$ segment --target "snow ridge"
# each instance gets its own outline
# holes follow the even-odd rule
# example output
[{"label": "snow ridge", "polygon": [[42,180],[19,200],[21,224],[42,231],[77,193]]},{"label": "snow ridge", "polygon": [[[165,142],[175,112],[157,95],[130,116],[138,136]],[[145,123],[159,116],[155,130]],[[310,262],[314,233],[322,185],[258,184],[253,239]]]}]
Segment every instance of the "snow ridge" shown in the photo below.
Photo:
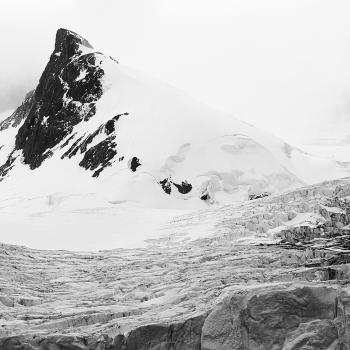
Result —
[{"label": "snow ridge", "polygon": [[[78,196],[92,201],[90,206],[108,206],[112,203],[155,208],[180,209],[194,209],[238,202],[264,196],[318,182],[346,176],[349,166],[311,156],[248,124],[203,105],[182,92],[145,74],[136,71],[93,49],[87,40],[68,30],[59,29],[56,36],[55,49],[35,91],[14,114],[18,117],[15,124],[8,118],[0,124],[0,157],[1,195],[2,199],[15,197],[28,198],[40,196],[47,198],[58,192],[63,199]],[[78,201],[75,205],[78,209],[83,204]]]}]

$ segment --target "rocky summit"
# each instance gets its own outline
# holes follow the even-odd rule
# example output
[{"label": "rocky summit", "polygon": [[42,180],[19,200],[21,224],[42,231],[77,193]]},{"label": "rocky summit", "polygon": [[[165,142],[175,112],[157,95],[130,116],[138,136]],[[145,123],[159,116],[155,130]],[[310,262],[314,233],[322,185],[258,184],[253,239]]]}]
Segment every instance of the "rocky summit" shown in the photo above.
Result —
[{"label": "rocky summit", "polygon": [[[22,105],[0,123],[0,223],[0,350],[350,350],[350,194],[349,164],[312,156],[250,125],[200,104],[181,91],[121,64],[113,58],[94,50],[87,40],[72,31],[61,29],[57,32],[54,50],[35,90],[28,93]],[[15,236],[21,244],[14,244]]]},{"label": "rocky summit", "polygon": [[21,201],[41,197],[57,196],[70,207],[69,198],[79,198],[85,203],[90,200],[90,206],[108,206],[113,202],[122,202],[132,206],[163,209],[202,209],[218,205],[229,204],[270,195],[318,182],[348,176],[349,164],[309,155],[269,134],[233,117],[205,106],[178,89],[119,63],[113,58],[95,50],[88,41],[72,31],[58,29],[54,49],[34,91],[28,94],[20,107],[11,115],[0,123],[0,183],[1,201],[17,198]]},{"label": "rocky summit", "polygon": [[[55,48],[37,86],[35,93],[35,102],[30,106],[30,110],[18,132],[16,137],[15,150],[22,150],[23,162],[30,165],[31,170],[39,167],[44,160],[52,155],[50,149],[56,145],[72,132],[74,126],[81,122],[83,118],[87,119],[94,115],[96,101],[102,94],[101,78],[104,72],[95,63],[97,57],[93,54],[81,55],[80,45],[92,49],[91,45],[77,34],[61,29],[57,31]],[[79,77],[82,71],[84,72],[84,79]]]}]

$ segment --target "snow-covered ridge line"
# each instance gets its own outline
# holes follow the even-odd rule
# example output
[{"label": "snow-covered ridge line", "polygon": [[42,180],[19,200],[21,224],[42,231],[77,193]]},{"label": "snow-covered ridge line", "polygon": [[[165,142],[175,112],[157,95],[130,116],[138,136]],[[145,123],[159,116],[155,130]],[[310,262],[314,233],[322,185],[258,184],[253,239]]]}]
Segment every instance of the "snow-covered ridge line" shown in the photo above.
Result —
[{"label": "snow-covered ridge line", "polygon": [[[68,30],[61,29],[57,32],[55,48],[44,71],[31,103],[23,111],[21,124],[9,126],[0,133],[0,175],[3,180],[0,185],[2,199],[19,195],[25,198],[40,196],[49,197],[57,192],[61,198],[68,198],[72,195],[82,195],[93,192],[103,207],[113,203],[125,203],[147,207],[175,209],[195,209],[244,201],[259,196],[272,194],[309,184],[348,175],[347,167],[330,160],[313,157],[250,125],[206,106],[167,84],[119,63],[114,59],[97,51],[83,38]],[[83,204],[76,203],[77,208]]]}]

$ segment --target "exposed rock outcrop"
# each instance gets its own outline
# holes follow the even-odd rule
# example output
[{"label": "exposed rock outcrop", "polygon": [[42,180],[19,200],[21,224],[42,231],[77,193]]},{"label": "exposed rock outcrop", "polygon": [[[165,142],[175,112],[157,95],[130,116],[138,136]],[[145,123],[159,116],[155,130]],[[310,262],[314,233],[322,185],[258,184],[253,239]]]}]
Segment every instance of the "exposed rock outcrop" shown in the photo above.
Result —
[{"label": "exposed rock outcrop", "polygon": [[77,34],[64,29],[58,29],[56,37],[55,48],[37,86],[35,93],[25,111],[26,117],[24,123],[20,128],[16,137],[15,150],[22,150],[24,163],[29,165],[32,170],[39,167],[44,160],[50,156],[50,149],[57,145],[68,135],[72,132],[74,126],[83,120],[88,120],[95,112],[95,104],[102,94],[102,86],[101,81],[104,71],[98,66],[98,53],[83,53],[83,47],[93,48],[88,42]]},{"label": "exposed rock outcrop", "polygon": [[35,90],[28,92],[25,97],[25,99],[21,106],[17,108],[13,114],[0,123],[0,131],[2,131],[6,129],[11,126],[16,127],[21,124],[20,123],[26,119],[32,108],[35,102]]},{"label": "exposed rock outcrop", "polygon": [[137,169],[141,164],[140,160],[136,157],[134,157],[130,160],[130,164],[129,166],[133,173],[134,172],[137,170]]},{"label": "exposed rock outcrop", "polygon": [[137,327],[124,334],[110,335],[106,334],[96,335],[81,334],[35,335],[14,336],[0,338],[0,346],[1,350],[23,349],[96,350],[215,350],[238,350],[242,349],[251,350],[295,350],[299,349],[322,350],[348,349],[350,345],[350,329],[346,321],[350,312],[350,295],[348,289],[340,289],[335,285],[283,283],[248,287],[234,287],[217,307],[211,311],[174,323],[151,323]]},{"label": "exposed rock outcrop", "polygon": [[178,192],[182,194],[186,194],[192,191],[192,185],[186,181],[187,180],[181,182],[181,184],[178,184],[173,181],[172,180],[170,176],[170,178],[166,178],[160,181],[159,182],[163,190],[166,194],[171,194],[171,185],[174,185]]}]

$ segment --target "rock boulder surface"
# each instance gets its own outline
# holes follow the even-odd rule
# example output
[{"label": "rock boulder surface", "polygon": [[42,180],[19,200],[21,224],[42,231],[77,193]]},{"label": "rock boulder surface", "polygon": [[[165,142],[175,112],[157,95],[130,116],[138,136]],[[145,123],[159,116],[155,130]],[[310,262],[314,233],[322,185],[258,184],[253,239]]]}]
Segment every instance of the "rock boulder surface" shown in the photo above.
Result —
[{"label": "rock boulder surface", "polygon": [[[0,244],[0,350],[339,350],[350,349],[350,178],[301,187],[325,176],[321,170],[326,168],[329,179],[349,173],[349,164],[316,159],[251,126],[205,107],[181,92],[120,64],[110,57],[95,51],[87,41],[71,31],[61,29],[57,32],[55,48],[36,88],[13,114],[0,123],[0,147],[1,213],[3,218],[12,213],[17,220],[24,211],[28,220],[42,223],[41,218],[57,213],[59,219],[77,222],[86,214],[103,221],[114,215],[118,206],[130,204],[153,208],[183,209],[182,214],[172,216],[161,228],[161,234],[152,236],[133,249],[114,249],[94,251],[41,250],[6,244]],[[129,240],[125,231],[113,240]],[[67,225],[72,236],[80,225]]]}]

